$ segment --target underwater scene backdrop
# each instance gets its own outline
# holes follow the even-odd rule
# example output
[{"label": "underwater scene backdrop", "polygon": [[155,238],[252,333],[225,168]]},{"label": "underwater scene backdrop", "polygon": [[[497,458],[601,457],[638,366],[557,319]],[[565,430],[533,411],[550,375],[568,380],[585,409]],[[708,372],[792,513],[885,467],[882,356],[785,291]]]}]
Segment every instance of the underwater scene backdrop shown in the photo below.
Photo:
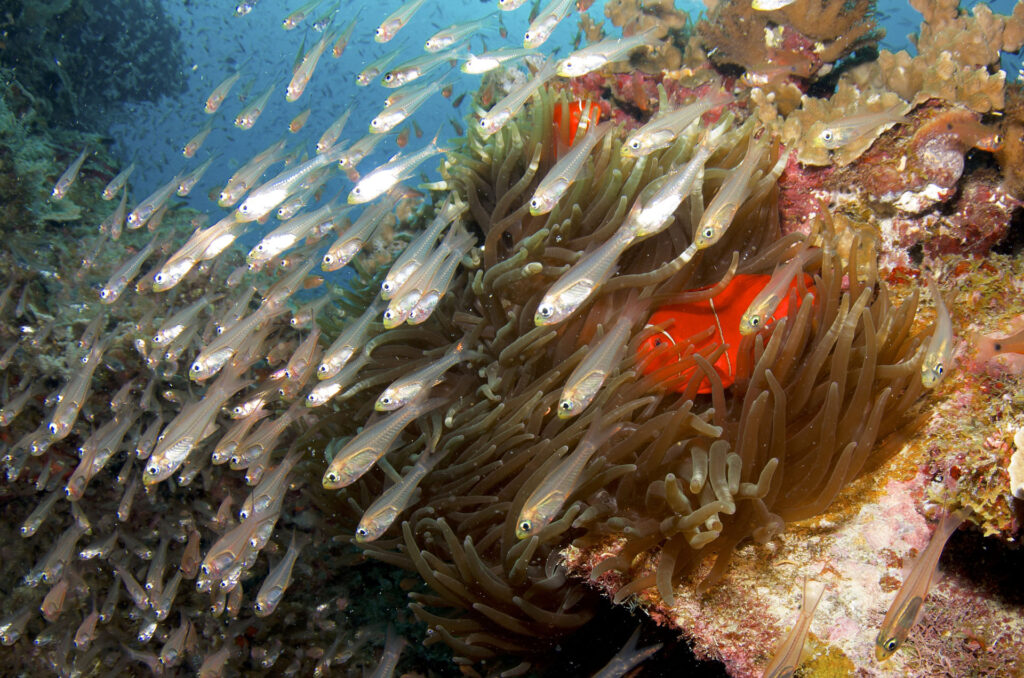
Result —
[{"label": "underwater scene backdrop", "polygon": [[577,676],[1024,676],[1024,559],[1019,548],[1024,490],[1024,77],[1024,4],[849,0],[487,0],[288,0],[0,0],[0,466],[0,676],[240,675]]}]

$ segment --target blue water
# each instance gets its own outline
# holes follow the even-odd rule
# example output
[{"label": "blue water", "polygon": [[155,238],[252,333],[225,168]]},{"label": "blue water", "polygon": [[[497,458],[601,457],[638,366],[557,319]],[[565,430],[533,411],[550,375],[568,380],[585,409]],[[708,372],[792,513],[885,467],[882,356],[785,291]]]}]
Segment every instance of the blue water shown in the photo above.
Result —
[{"label": "blue water", "polygon": [[[303,96],[295,103],[286,102],[283,92],[302,41],[308,50],[320,36],[309,25],[334,3],[328,0],[294,31],[282,30],[281,20],[306,0],[262,0],[248,16],[234,16],[235,3],[224,0],[163,0],[168,13],[179,25],[186,47],[188,92],[156,102],[131,103],[110,127],[114,153],[124,161],[138,163],[132,182],[134,199],[139,200],[180,172],[187,172],[215,154],[216,161],[186,202],[217,220],[227,212],[208,199],[210,189],[219,188],[240,165],[284,135],[288,137],[289,149],[302,147],[312,155],[317,138],[353,100],[357,104],[342,138],[354,141],[363,136],[391,90],[374,83],[367,87],[355,86],[355,76],[373,59],[399,46],[402,50],[392,65],[422,55],[424,40],[442,27],[493,13],[497,2],[430,0],[390,44],[377,44],[372,38],[378,24],[401,4],[400,0],[341,0],[334,27],[341,28],[359,11],[358,23],[342,59],[331,58],[329,46]],[[463,123],[471,114],[472,94],[482,78],[455,71],[450,76],[455,85],[451,101],[437,95],[414,115],[425,136],[409,138],[408,152],[424,145],[437,130],[442,141],[455,135],[449,119],[453,117]],[[879,23],[888,31],[880,46],[890,50],[913,49],[907,36],[917,30],[921,16],[906,3],[879,2]],[[181,148],[211,118],[203,112],[204,101],[215,86],[240,67],[244,74],[214,118],[214,130],[194,159],[183,158]],[[470,51],[521,45],[530,9],[529,2],[517,11],[500,13],[509,37],[502,39],[495,28],[470,41]],[[233,127],[234,117],[245,105],[241,97],[255,98],[274,81],[279,86],[254,128],[246,132]],[[574,15],[561,23],[540,51],[566,54],[578,28]],[[359,168],[365,173],[398,151],[393,134]],[[313,109],[304,129],[296,135],[286,131],[290,120],[308,106]],[[348,191],[352,183],[339,174],[330,180],[325,196]],[[697,18],[704,6],[698,1],[677,0],[676,5]],[[1015,78],[1021,63],[1017,54],[1003,58],[1009,79]],[[603,15],[604,0],[589,8],[589,14],[615,32]],[[989,4],[996,13],[1011,14],[1013,0],[999,0]],[[459,111],[450,104],[462,92],[468,92]],[[448,67],[433,72],[432,77],[440,77]],[[436,180],[436,169],[427,172]]]}]

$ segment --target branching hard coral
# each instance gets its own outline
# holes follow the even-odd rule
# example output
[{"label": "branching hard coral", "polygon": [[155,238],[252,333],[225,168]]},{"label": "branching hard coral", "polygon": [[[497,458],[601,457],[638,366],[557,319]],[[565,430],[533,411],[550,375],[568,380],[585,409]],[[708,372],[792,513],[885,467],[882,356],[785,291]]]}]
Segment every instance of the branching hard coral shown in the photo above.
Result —
[{"label": "branching hard coral", "polygon": [[622,35],[626,37],[648,31],[652,31],[654,36],[664,41],[656,51],[639,53],[633,60],[633,67],[646,73],[656,74],[664,70],[677,69],[683,61],[680,46],[686,43],[689,18],[687,13],[677,9],[672,0],[610,0],[604,6],[604,15],[610,19],[613,25],[622,29]]}]

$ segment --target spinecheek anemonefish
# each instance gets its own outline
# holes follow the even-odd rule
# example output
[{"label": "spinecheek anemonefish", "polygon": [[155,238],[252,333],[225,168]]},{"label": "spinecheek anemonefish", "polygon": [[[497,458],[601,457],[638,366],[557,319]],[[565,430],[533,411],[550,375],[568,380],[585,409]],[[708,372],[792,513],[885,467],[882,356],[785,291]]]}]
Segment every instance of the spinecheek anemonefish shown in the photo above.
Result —
[{"label": "spinecheek anemonefish", "polygon": [[[769,282],[771,275],[737,274],[720,293],[704,301],[668,305],[658,308],[649,318],[646,327],[668,325],[642,342],[636,350],[643,374],[647,375],[678,362],[684,362],[681,373],[671,375],[669,387],[678,392],[684,392],[690,380],[688,376],[698,369],[686,356],[695,351],[707,355],[721,345],[726,345],[726,351],[712,364],[726,389],[735,382],[738,351],[742,337],[739,328],[741,318],[756,296]],[[772,321],[787,315],[791,296],[787,293],[775,311]],[[711,393],[711,384],[705,376],[698,389],[698,393],[705,394]],[[813,294],[812,279],[804,275],[804,287]],[[771,330],[774,322],[768,322],[762,332]],[[794,279],[789,289],[798,289],[798,281]]]}]

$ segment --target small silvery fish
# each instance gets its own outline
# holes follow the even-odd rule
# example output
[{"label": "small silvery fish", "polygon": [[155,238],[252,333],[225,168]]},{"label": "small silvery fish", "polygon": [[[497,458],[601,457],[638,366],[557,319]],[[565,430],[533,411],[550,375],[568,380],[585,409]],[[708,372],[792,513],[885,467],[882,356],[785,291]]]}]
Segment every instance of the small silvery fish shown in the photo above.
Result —
[{"label": "small silvery fish", "polygon": [[750,191],[750,180],[756,167],[760,162],[766,150],[764,143],[751,138],[748,143],[748,147],[743,159],[737,167],[733,169],[705,210],[696,230],[692,245],[698,250],[710,247],[719,241],[731,224],[736,213]]},{"label": "small silvery fish", "polygon": [[88,154],[88,148],[84,148],[80,154],[69,166],[57,181],[52,191],[52,197],[58,200],[63,199],[76,179],[81,168]]},{"label": "small silvery fish", "polygon": [[836,150],[854,141],[883,126],[888,127],[906,120],[903,113],[908,106],[901,102],[885,110],[876,112],[858,114],[827,122],[815,122],[810,129],[811,144],[831,150]]},{"label": "small silvery fish", "polygon": [[107,185],[104,189],[102,194],[102,198],[108,201],[114,198],[126,184],[128,179],[135,169],[135,163],[133,162],[126,168],[116,175]]},{"label": "small silvery fish", "polygon": [[541,301],[534,316],[535,324],[539,326],[559,323],[576,311],[591,295],[595,289],[609,278],[614,272],[618,258],[634,240],[633,234],[627,229],[620,228],[614,235],[596,249],[584,255],[550,288]]},{"label": "small silvery fish", "polygon": [[355,541],[362,543],[373,541],[383,535],[410,502],[419,484],[439,460],[438,455],[423,453],[414,466],[399,480],[381,494],[365,511],[355,531]]},{"label": "small silvery fish", "polygon": [[419,237],[407,246],[391,266],[381,286],[381,299],[388,300],[427,259],[437,238],[442,230],[468,209],[468,205],[460,201],[456,193],[451,192],[430,224]]},{"label": "small silvery fish", "polygon": [[295,71],[291,80],[286,88],[286,101],[291,102],[297,101],[303,93],[329,41],[333,39],[330,33],[325,32],[320,39],[304,56],[299,66]]},{"label": "small silvery fish", "polygon": [[239,71],[225,78],[211,93],[206,100],[204,109],[205,113],[210,114],[215,113],[226,98],[231,89],[236,83],[241,76],[241,72]]},{"label": "small silvery fish", "polygon": [[390,449],[404,429],[413,421],[444,403],[444,399],[435,398],[427,400],[420,400],[385,416],[367,426],[334,455],[322,479],[324,489],[341,489],[356,481],[374,466]]},{"label": "small silvery fish", "polygon": [[366,203],[386,193],[393,188],[400,182],[412,176],[418,166],[434,155],[447,153],[449,149],[437,145],[436,135],[428,145],[421,150],[404,157],[400,154],[393,157],[386,163],[365,174],[350,192],[348,196],[348,203],[353,204]]},{"label": "small silvery fish", "polygon": [[949,311],[944,302],[940,290],[932,277],[927,275],[928,286],[936,306],[936,321],[932,336],[927,346],[921,368],[921,374],[922,384],[927,388],[934,388],[942,379],[947,368],[951,367],[953,352],[953,340],[952,323]]},{"label": "small silvery fish", "polygon": [[551,0],[538,14],[536,18],[531,22],[528,29],[524,35],[523,46],[529,49],[535,49],[548,40],[557,25],[571,13],[575,0]]},{"label": "small silvery fish", "polygon": [[785,8],[793,4],[797,0],[752,0],[752,9],[759,11],[772,11]]},{"label": "small silvery fish", "polygon": [[492,135],[506,125],[519,111],[525,104],[527,100],[550,80],[556,76],[557,63],[550,57],[530,80],[508,94],[479,119],[478,123],[481,133],[485,137]]},{"label": "small silvery fish", "polygon": [[684,129],[708,111],[733,101],[733,95],[723,90],[706,95],[687,105],[677,108],[670,108],[664,89],[659,87],[660,102],[658,112],[650,121],[628,135],[620,150],[622,155],[628,157],[640,157],[648,155],[656,150],[670,146]]},{"label": "small silvery fish", "polygon": [[377,78],[388,64],[400,53],[401,49],[397,49],[385,54],[371,62],[357,75],[356,80],[358,86],[367,86]]},{"label": "small silvery fish", "polygon": [[584,357],[567,379],[558,403],[557,415],[561,420],[577,416],[590,404],[609,375],[613,372],[620,362],[632,329],[647,306],[632,298],[624,306],[619,317],[611,328]]},{"label": "small silvery fish", "polygon": [[496,14],[492,13],[478,19],[452,25],[436,33],[425,41],[425,48],[426,52],[437,52],[449,48],[462,41],[470,38],[488,25]]},{"label": "small silvery fish", "polygon": [[505,62],[521,58],[527,55],[535,53],[534,50],[523,48],[505,48],[476,55],[470,54],[465,62],[461,67],[462,72],[469,74],[482,74],[495,69]]},{"label": "small silvery fish", "polygon": [[460,341],[455,347],[439,359],[412,373],[400,378],[387,387],[378,398],[375,404],[375,409],[379,411],[392,411],[401,408],[416,398],[427,389],[440,382],[447,371],[462,361],[475,359],[477,353],[467,353],[465,343]]},{"label": "small silvery fish", "polygon": [[623,60],[636,48],[644,45],[653,46],[660,42],[654,34],[658,31],[656,26],[626,38],[609,38],[593,44],[572,53],[558,64],[558,75],[564,77],[580,77],[601,68],[609,63]]},{"label": "small silvery fish", "polygon": [[401,29],[405,27],[419,8],[424,4],[425,0],[409,0],[384,20],[376,30],[374,38],[376,42],[381,43],[389,42]]},{"label": "small silvery fish", "polygon": [[745,335],[752,334],[764,328],[772,317],[790,288],[792,282],[803,270],[807,263],[821,255],[821,250],[817,248],[807,248],[798,253],[795,257],[785,264],[778,267],[765,287],[759,292],[741,318],[739,326],[741,334]]},{"label": "small silvery fish", "polygon": [[244,130],[248,130],[253,127],[265,108],[273,92],[277,87],[277,81],[269,86],[265,92],[244,108],[236,117],[233,124],[240,129]]},{"label": "small silvery fish", "polygon": [[536,216],[550,212],[569,188],[573,185],[580,175],[592,150],[596,145],[613,126],[611,121],[596,125],[590,124],[588,120],[586,134],[574,144],[570,151],[563,156],[548,172],[538,186],[529,204],[530,214]]},{"label": "small silvery fish", "polygon": [[963,522],[970,513],[965,509],[943,515],[928,544],[915,561],[887,612],[875,641],[875,653],[877,661],[883,661],[896,652],[906,639],[909,632],[923,614],[923,604],[936,573],[939,558],[949,538]]},{"label": "small silvery fish", "polygon": [[774,654],[763,674],[764,678],[791,678],[799,667],[800,656],[803,649],[807,634],[817,606],[826,588],[824,583],[815,580],[805,579],[803,587],[803,595],[801,607],[797,619],[790,631],[776,649]]},{"label": "small silvery fish", "polygon": [[258,592],[254,604],[254,611],[257,617],[265,617],[273,613],[291,582],[293,568],[300,551],[310,541],[308,536],[299,537],[294,531],[287,551],[280,561],[269,571]]},{"label": "small silvery fish", "polygon": [[606,441],[619,430],[618,423],[608,428],[601,426],[601,417],[597,416],[587,432],[575,448],[531,493],[526,500],[516,522],[516,536],[521,539],[536,535],[560,513],[566,501],[575,488],[585,466]]}]

